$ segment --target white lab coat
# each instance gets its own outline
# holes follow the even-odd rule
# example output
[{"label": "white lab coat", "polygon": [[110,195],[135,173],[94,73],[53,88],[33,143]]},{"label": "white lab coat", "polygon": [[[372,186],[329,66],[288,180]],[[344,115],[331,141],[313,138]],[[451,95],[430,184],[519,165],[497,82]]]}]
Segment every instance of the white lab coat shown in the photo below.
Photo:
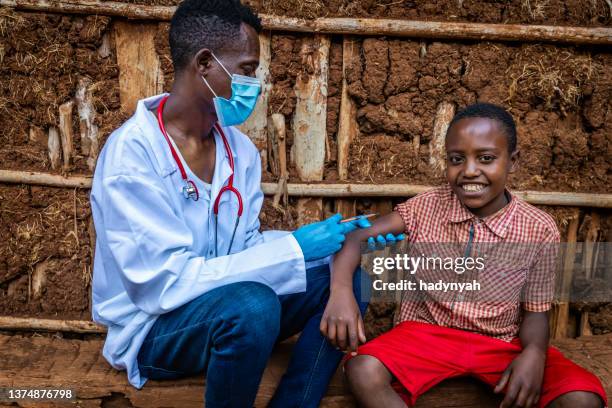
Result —
[{"label": "white lab coat", "polygon": [[306,267],[301,249],[292,234],[278,232],[260,233],[259,214],[264,197],[260,188],[261,168],[259,153],[249,138],[233,127],[224,128],[234,156],[235,168],[234,186],[242,193],[244,208],[230,255],[225,257],[237,214],[237,201],[233,194],[223,193],[219,210],[218,257],[214,258],[214,215],[212,210],[214,198],[232,173],[220,135],[216,134],[216,162],[210,197],[205,193],[204,182],[191,172],[183,160],[188,177],[196,183],[201,195],[198,202],[183,197],[182,193],[183,181],[154,115],[148,108],[156,108],[163,94],[139,101],[134,115],[110,136],[100,154],[93,181],[91,204],[97,235],[93,281],[93,320],[109,328],[102,354],[114,368],[127,370],[129,383],[140,389],[148,379],[140,375],[136,358],[141,345],[158,316],[172,310],[217,287],[240,281],[254,281],[266,284],[280,295],[306,291]]}]

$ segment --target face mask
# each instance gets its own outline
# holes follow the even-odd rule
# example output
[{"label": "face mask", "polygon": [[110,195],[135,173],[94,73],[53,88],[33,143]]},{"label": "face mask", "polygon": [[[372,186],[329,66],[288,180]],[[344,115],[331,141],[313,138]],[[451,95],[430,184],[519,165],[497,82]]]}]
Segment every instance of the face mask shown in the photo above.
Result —
[{"label": "face mask", "polygon": [[261,91],[261,84],[259,79],[236,74],[232,75],[214,55],[215,54],[211,54],[231,79],[231,84],[232,94],[230,100],[218,96],[203,76],[201,77],[206,85],[215,96],[213,100],[219,123],[222,127],[239,125],[245,122],[254,110],[259,95]]}]

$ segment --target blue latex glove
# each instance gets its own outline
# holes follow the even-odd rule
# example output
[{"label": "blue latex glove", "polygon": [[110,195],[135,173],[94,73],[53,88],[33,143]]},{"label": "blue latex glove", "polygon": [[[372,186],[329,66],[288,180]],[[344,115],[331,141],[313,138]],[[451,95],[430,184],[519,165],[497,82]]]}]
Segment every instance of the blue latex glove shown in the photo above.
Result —
[{"label": "blue latex glove", "polygon": [[309,261],[326,257],[340,250],[345,239],[345,235],[358,228],[367,228],[371,226],[370,222],[364,218],[359,218],[350,222],[340,223],[342,216],[340,213],[335,215],[323,221],[305,225],[293,232],[294,236],[301,248],[304,255],[304,260]]},{"label": "blue latex glove", "polygon": [[405,239],[405,234],[402,233],[396,236],[390,233],[385,236],[380,234],[376,237],[369,237],[367,243],[368,249],[372,251],[383,249],[387,246],[393,245],[397,242],[401,241]]}]

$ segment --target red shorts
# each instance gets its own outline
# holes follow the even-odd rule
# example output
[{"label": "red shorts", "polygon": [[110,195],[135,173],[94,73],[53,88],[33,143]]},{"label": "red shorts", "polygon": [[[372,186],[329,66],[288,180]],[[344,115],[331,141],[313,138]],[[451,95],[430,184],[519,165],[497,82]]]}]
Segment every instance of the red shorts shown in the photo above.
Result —
[{"label": "red shorts", "polygon": [[[358,355],[371,355],[383,363],[404,387],[394,387],[406,403],[413,407],[418,397],[437,384],[446,379],[459,376],[473,376],[494,387],[511,361],[519,355],[522,350],[519,339],[508,342],[482,335],[425,323],[408,321],[400,324],[388,332],[359,347]],[[596,376],[563,356],[560,351],[553,347],[549,347],[540,399],[538,406],[544,407],[563,394],[574,391],[588,391],[599,395],[607,407],[607,399],[602,384]]]}]

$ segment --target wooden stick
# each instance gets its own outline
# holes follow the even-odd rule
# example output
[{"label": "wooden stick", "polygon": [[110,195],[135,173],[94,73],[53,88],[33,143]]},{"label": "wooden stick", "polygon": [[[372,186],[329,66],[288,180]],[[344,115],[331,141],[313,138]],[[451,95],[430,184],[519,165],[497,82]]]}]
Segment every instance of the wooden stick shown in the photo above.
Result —
[{"label": "wooden stick", "polygon": [[[598,240],[600,229],[600,218],[598,213],[592,211],[589,227],[586,236],[584,246],[583,264],[585,272],[585,278],[588,280],[592,279],[597,263],[597,254],[596,247]],[[589,312],[583,311],[581,314],[579,332],[579,336],[586,336],[593,335],[589,321]]]},{"label": "wooden stick", "polygon": [[44,285],[45,287],[47,279],[47,274],[49,267],[49,260],[45,260],[36,264],[32,273],[29,288],[29,293],[34,299],[38,299],[42,296]]},{"label": "wooden stick", "polygon": [[56,127],[50,127],[48,131],[48,147],[49,151],[48,153],[52,170],[53,169],[57,169],[60,167],[61,157],[61,147],[60,136],[58,131]]},{"label": "wooden stick", "polygon": [[[77,108],[79,116],[80,140],[81,153],[88,158],[87,163],[90,170],[94,170],[99,149],[98,134],[98,127],[95,123],[96,111],[93,105],[93,97],[91,87],[91,79],[84,77],[79,79],[75,97],[77,104]],[[107,39],[109,37],[105,35]]]},{"label": "wooden stick", "polygon": [[579,225],[580,214],[580,210],[576,208],[573,212],[568,228],[566,249],[563,258],[562,273],[560,281],[560,293],[561,299],[558,304],[556,309],[555,326],[552,334],[552,338],[556,339],[568,337],[569,313],[569,297],[571,288],[576,251],[577,234]]},{"label": "wooden stick", "polygon": [[271,115],[268,130],[268,147],[270,154],[270,164],[273,174],[279,177],[276,191],[273,200],[273,205],[278,207],[282,197],[284,207],[288,205],[288,197],[287,188],[288,176],[286,152],[286,132],[285,119],[282,114],[276,113]]},{"label": "wooden stick", "polygon": [[429,145],[430,151],[430,163],[436,172],[442,173],[445,167],[446,160],[445,147],[445,139],[447,130],[452,119],[455,113],[455,105],[451,103],[443,101],[438,106],[434,124],[432,140]]},{"label": "wooden stick", "polygon": [[106,328],[91,321],[69,320],[40,319],[36,318],[25,318],[6,316],[0,316],[0,330],[29,330],[52,331],[72,332],[81,333],[106,333]]},{"label": "wooden stick", "polygon": [[163,88],[163,76],[161,70],[161,65],[154,44],[157,27],[149,24],[138,24],[121,21],[117,21],[114,26],[115,39],[117,54],[117,64],[119,68],[119,90],[121,106],[127,112],[133,112],[136,107],[138,100],[160,93]]},{"label": "wooden stick", "polygon": [[72,118],[72,114],[74,103],[72,100],[63,104],[59,108],[59,126],[61,143],[63,160],[63,168],[68,170],[73,153],[73,139]]},{"label": "wooden stick", "polygon": [[[607,27],[577,27],[467,23],[361,18],[320,18],[309,20],[261,14],[264,28],[275,31],[362,35],[366,36],[379,35],[402,37],[462,40],[495,41],[546,42],[577,44],[595,44],[608,45],[612,44],[612,29]],[[169,21],[176,8],[171,6],[159,6],[141,5],[109,1],[101,1],[81,0],[77,1],[25,0],[0,0],[0,5],[25,10],[63,13],[108,15],[132,19]]]},{"label": "wooden stick", "polygon": [[355,43],[356,39],[346,36],[343,38],[343,74],[342,89],[339,119],[339,126],[337,135],[338,151],[338,172],[340,180],[348,180],[348,167],[351,143],[358,135],[359,129],[356,116],[357,109],[355,104],[348,92],[348,85],[346,77],[346,72],[348,67],[352,62],[355,57],[359,55],[359,49]]},{"label": "wooden stick", "polygon": [[[435,187],[431,186],[404,184],[349,184],[305,183],[301,184],[291,183],[287,185],[289,196],[302,197],[322,197],[339,198],[354,197],[358,198],[365,197],[410,197],[427,191]],[[541,205],[604,208],[612,208],[612,194],[601,194],[558,192],[513,191],[514,194],[532,204]],[[91,188],[92,177],[76,176],[66,177],[45,173],[24,171],[0,170],[0,183],[41,185],[55,187],[78,188]],[[276,191],[277,183],[261,183],[262,191],[267,195],[273,195]]]},{"label": "wooden stick", "polygon": [[47,142],[47,137],[44,132],[40,127],[36,126],[31,126],[29,132],[28,143],[43,145]]},{"label": "wooden stick", "polygon": [[272,174],[278,177],[286,176],[287,171],[286,158],[286,144],[285,140],[286,136],[285,117],[281,114],[277,113],[272,115],[271,115],[268,127],[268,147],[269,163]]},{"label": "wooden stick", "polygon": [[79,177],[75,176],[67,177],[46,173],[24,171],[0,170],[0,182],[12,184],[20,184],[39,185],[53,187],[76,188],[91,188],[92,177]]}]

